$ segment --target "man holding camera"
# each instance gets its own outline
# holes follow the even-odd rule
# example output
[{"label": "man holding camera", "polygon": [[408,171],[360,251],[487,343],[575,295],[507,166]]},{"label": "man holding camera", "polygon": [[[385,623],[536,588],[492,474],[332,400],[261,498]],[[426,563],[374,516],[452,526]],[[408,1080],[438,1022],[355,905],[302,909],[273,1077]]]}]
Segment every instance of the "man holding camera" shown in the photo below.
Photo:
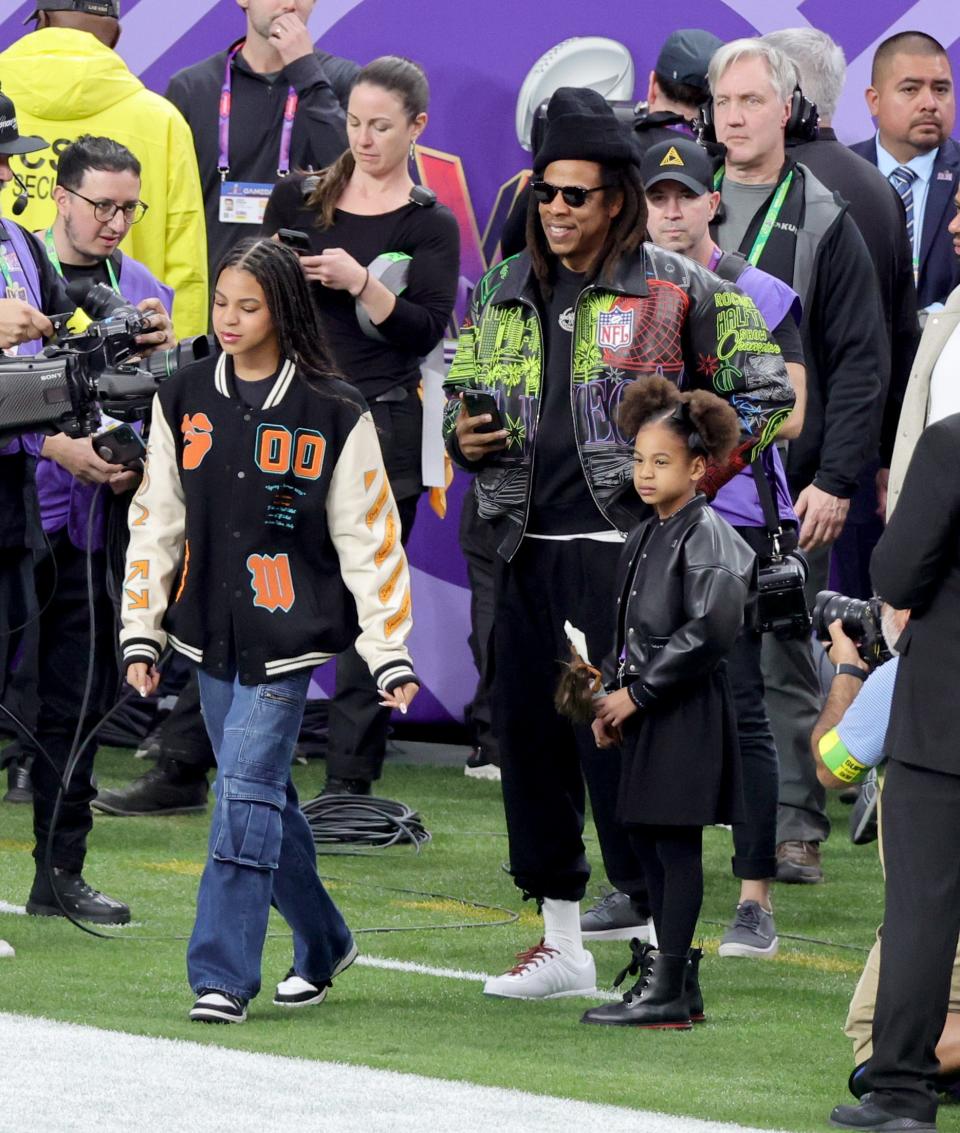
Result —
[{"label": "man holding camera", "polygon": [[955,726],[956,676],[960,663],[960,413],[930,425],[918,439],[897,506],[873,555],[872,574],[877,591],[894,606],[912,611],[909,625],[898,641],[900,659],[886,739],[887,771],[884,785],[882,839],[886,877],[884,922],[872,1054],[862,1077],[863,1097],[858,1106],[838,1106],[831,1115],[832,1123],[846,1129],[936,1130],[938,1045],[943,1032],[960,929],[960,769]]},{"label": "man holding camera", "polygon": [[[876,275],[867,249],[845,206],[802,165],[786,155],[785,135],[801,133],[816,111],[803,101],[792,61],[764,40],[746,39],[726,44],[712,57],[709,74],[713,102],[710,113],[718,141],[726,146],[725,164],[718,175],[724,214],[714,233],[722,250],[741,252],[753,264],[795,287],[804,307],[801,331],[807,375],[807,404],[802,432],[788,447],[787,473],[801,525],[799,546],[809,556],[808,598],[826,587],[830,547],[842,529],[860,473],[873,451],[879,430],[880,393],[886,386],[889,359]],[[780,800],[777,879],[787,882],[822,881],[819,845],[829,834],[824,795],[809,754],[809,736],[819,711],[820,689],[808,641],[780,641],[768,634],[763,646],[766,700],[780,760]]]},{"label": "man holding camera", "polygon": [[[87,834],[91,828],[92,768],[95,743],[89,732],[96,721],[114,663],[113,611],[105,596],[102,501],[86,486],[107,484],[117,492],[133,487],[132,471],[99,458],[90,438],[73,439],[57,433],[51,436],[30,435],[15,442],[42,459],[35,478],[40,491],[43,532],[34,535],[31,547],[45,552],[37,558],[34,583],[42,605],[34,617],[39,708],[33,770],[36,876],[26,908],[36,915],[71,915],[105,924],[129,921],[129,908],[89,887],[82,876]],[[80,269],[104,270],[120,231],[115,218],[139,208],[139,183],[127,164],[124,172],[111,171],[108,165],[128,163],[129,153],[109,143],[107,157],[68,159],[59,167],[68,184],[72,181],[98,195],[76,202],[92,212],[93,221],[82,222],[65,203],[45,246],[19,226],[3,221],[5,236],[2,270],[7,282],[7,298],[0,301],[0,346],[22,354],[37,353],[54,328],[44,311],[65,316],[76,308],[65,289],[63,256],[69,266],[78,257]],[[13,105],[0,95],[0,181],[12,178],[5,155],[46,148],[41,138],[19,138]],[[172,345],[171,321],[159,298],[146,295],[137,305],[150,316],[151,328],[136,340],[147,351]],[[63,780],[77,741],[82,737],[81,750],[66,788]],[[146,286],[146,275],[135,272],[127,277],[133,293]],[[90,582],[95,621],[90,626]],[[86,688],[91,652],[93,680]],[[113,208],[110,221],[95,218]],[[64,188],[64,195],[77,196],[80,190]]]}]

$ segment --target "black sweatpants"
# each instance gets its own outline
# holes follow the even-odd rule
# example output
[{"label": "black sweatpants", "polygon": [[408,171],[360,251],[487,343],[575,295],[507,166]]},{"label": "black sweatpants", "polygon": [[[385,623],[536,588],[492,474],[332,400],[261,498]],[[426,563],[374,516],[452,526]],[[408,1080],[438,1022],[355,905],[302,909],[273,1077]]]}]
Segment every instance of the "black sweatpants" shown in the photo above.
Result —
[{"label": "black sweatpants", "polygon": [[630,844],[627,831],[614,820],[620,772],[619,750],[597,748],[590,727],[574,725],[555,711],[553,700],[562,664],[570,657],[563,626],[566,620],[585,634],[591,663],[599,667],[606,653],[613,648],[617,566],[622,545],[589,540],[555,541],[524,539],[510,564],[498,559],[493,643],[494,665],[492,680],[494,727],[499,741],[503,793],[509,838],[511,872],[519,889],[535,897],[580,901],[590,875],[583,842],[586,779],[607,876],[616,889],[631,895],[644,894],[643,871]]},{"label": "black sweatpants", "polygon": [[497,558],[497,538],[495,525],[479,518],[475,494],[472,487],[463,500],[459,533],[460,546],[466,562],[470,591],[471,630],[468,641],[478,675],[478,680],[472,700],[465,710],[466,722],[476,744],[491,762],[499,764],[499,751],[492,721],[491,691],[489,685],[489,652],[495,612],[495,574]]},{"label": "black sweatpants", "polygon": [[931,1122],[935,1119],[938,1098],[933,1078],[940,1068],[935,1052],[946,1018],[953,964],[960,934],[960,775],[944,774],[893,760],[888,763],[884,784],[881,831],[885,870],[885,904],[878,990],[873,1027],[873,1053],[863,1078],[875,1104],[895,1115]]},{"label": "black sweatpants", "polygon": [[[49,759],[38,752],[34,757],[31,775],[34,792],[35,860],[44,863],[58,791],[71,751],[81,711],[92,653],[93,679],[86,713],[81,721],[80,734],[84,737],[103,715],[108,696],[117,690],[118,672],[115,646],[116,632],[113,608],[106,591],[106,565],[102,551],[91,556],[94,606],[94,633],[90,632],[86,552],[72,545],[65,529],[51,536],[51,549],[36,565],[36,588],[41,600],[38,667],[40,711],[35,735]],[[61,805],[54,835],[51,860],[53,866],[74,872],[81,872],[86,854],[86,837],[93,823],[90,804],[96,793],[92,781],[96,739],[92,737],[82,750]]]}]

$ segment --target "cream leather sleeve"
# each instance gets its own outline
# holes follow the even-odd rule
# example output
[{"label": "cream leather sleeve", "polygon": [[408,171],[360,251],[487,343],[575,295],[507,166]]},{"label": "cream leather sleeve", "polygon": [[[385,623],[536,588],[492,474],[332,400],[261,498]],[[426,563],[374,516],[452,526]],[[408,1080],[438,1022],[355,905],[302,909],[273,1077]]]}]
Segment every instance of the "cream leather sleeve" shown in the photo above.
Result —
[{"label": "cream leather sleeve", "polygon": [[160,627],[171,597],[170,592],[184,553],[185,501],[179,474],[174,437],[156,396],[152,412],[152,424],[142,482],[131,503],[128,516],[130,540],[127,552],[121,610],[122,627],[120,635],[124,667],[135,660],[150,660],[155,663],[166,645],[166,632]]},{"label": "cream leather sleeve", "polygon": [[401,542],[399,516],[386,473],[373,419],[367,411],[359,418],[344,446],[332,476],[327,503],[328,528],[339,558],[342,577],[355,599],[361,631],[355,645],[381,690],[387,691],[403,683],[417,680],[405,645],[412,623],[409,567]]}]

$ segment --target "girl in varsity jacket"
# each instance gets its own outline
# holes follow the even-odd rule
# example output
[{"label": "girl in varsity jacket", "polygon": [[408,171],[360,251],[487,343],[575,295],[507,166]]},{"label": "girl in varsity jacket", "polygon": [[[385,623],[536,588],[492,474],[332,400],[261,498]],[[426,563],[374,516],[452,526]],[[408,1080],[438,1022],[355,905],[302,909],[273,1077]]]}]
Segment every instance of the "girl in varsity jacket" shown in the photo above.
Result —
[{"label": "girl in varsity jacket", "polygon": [[203,714],[218,764],[209,852],[199,889],[196,920],[188,951],[188,975],[197,998],[189,1017],[197,1021],[244,1022],[247,1004],[260,990],[260,961],[272,901],[293,929],[293,967],[277,986],[274,1004],[293,1007],[322,1002],[331,980],[357,956],[351,933],[317,875],[314,845],[289,772],[312,670],[355,640],[387,707],[406,709],[419,688],[404,642],[411,627],[410,578],[373,421],[355,389],[335,377],[296,254],[270,240],[244,241],[224,259],[216,283],[212,322],[224,354],[189,366],[162,386],[156,398],[144,480],[131,506],[121,641],[128,682],[145,696],[157,689],[157,662],[167,643],[198,665]]}]

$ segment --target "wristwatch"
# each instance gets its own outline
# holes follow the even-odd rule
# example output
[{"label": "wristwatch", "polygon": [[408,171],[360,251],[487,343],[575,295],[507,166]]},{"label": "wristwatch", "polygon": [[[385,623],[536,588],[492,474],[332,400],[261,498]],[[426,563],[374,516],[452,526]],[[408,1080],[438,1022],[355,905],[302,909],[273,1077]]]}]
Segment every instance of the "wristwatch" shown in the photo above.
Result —
[{"label": "wristwatch", "polygon": [[862,681],[867,680],[868,672],[858,666],[847,663],[839,663],[835,669],[835,676],[845,675],[854,677]]}]

